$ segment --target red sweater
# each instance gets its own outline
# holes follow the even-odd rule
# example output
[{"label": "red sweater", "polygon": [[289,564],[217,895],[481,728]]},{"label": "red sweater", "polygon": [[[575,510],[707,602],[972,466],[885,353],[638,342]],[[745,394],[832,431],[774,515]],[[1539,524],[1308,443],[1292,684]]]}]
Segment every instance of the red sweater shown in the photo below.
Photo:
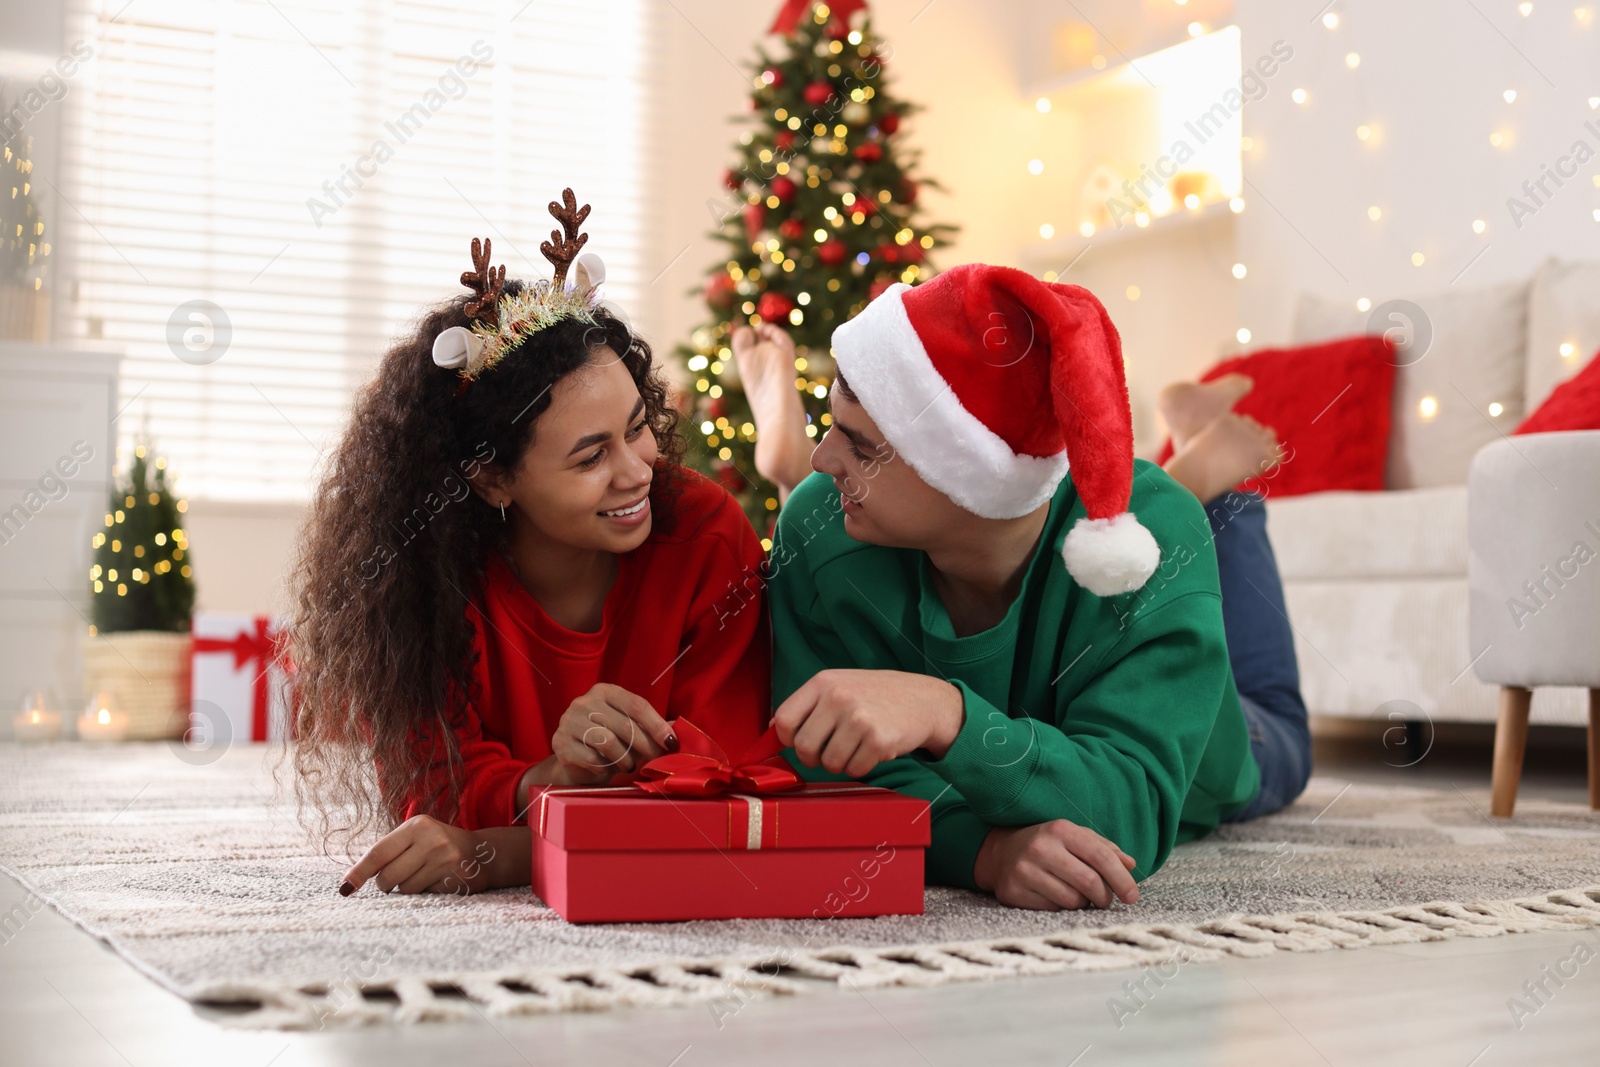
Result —
[{"label": "red sweater", "polygon": [[[467,609],[474,631],[476,698],[457,734],[463,762],[463,789],[456,824],[467,829],[514,825],[515,789],[526,769],[552,755],[550,740],[569,705],[599,682],[612,683],[647,700],[665,719],[688,718],[735,755],[754,743],[770,718],[770,639],[761,571],[764,551],[746,516],[724,489],[700,475],[685,471],[683,489],[672,504],[673,526],[668,534],[655,529],[640,547],[619,557],[618,577],[604,602],[602,627],[594,634],[571,631],[550,618],[496,552],[489,555],[481,601]],[[423,810],[420,790],[405,811],[406,818]]]}]

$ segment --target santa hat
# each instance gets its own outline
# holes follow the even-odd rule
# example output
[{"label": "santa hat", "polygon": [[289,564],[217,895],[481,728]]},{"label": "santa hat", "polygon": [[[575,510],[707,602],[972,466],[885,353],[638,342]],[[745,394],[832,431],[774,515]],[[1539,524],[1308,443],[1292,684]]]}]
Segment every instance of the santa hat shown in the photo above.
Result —
[{"label": "santa hat", "polygon": [[954,268],[915,288],[897,282],[833,334],[832,345],[838,371],[895,450],[925,481],[968,511],[991,519],[1024,516],[1050,499],[1071,465],[1074,486],[1087,511],[1065,538],[1061,556],[1075,581],[1098,597],[1140,589],[1160,562],[1160,546],[1128,509],[1132,486],[1133,430],[1118,333],[1100,302],[1083,287],[1041,281],[1020,270],[972,263]]}]

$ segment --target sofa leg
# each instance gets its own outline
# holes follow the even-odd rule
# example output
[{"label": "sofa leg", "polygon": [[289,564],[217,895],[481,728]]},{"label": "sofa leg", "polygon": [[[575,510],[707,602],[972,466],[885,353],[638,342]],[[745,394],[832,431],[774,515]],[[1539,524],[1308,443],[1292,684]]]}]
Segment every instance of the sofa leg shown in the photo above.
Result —
[{"label": "sofa leg", "polygon": [[1512,816],[1523,766],[1528,729],[1532,691],[1526,688],[1503,686],[1501,690],[1497,726],[1494,740],[1491,793],[1491,812],[1492,816],[1508,818]]},{"label": "sofa leg", "polygon": [[1589,693],[1588,768],[1589,798],[1592,810],[1600,810],[1600,688],[1590,688]]}]

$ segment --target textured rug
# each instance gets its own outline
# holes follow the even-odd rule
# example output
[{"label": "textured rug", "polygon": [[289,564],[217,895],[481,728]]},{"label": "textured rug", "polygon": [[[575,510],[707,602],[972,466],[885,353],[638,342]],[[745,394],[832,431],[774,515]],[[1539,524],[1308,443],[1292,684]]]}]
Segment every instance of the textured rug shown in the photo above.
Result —
[{"label": "textured rug", "polygon": [[964,891],[930,888],[923,917],[570,926],[523,888],[470,897],[337,895],[343,867],[310,848],[288,808],[275,803],[265,746],[237,746],[207,765],[161,742],[107,747],[60,742],[43,746],[0,745],[0,865],[36,896],[109,945],[152,979],[193,1002],[242,1004],[225,1019],[236,1026],[293,1028],[690,1003],[730,1013],[754,996],[801,993],[829,980],[862,986],[915,985],[1217,959],[1600,924],[1600,817],[1580,807],[1523,800],[1514,821],[1490,821],[1483,791],[1373,787],[1319,777],[1291,810],[1179,847],[1132,907],[1071,913],[1028,913]]}]

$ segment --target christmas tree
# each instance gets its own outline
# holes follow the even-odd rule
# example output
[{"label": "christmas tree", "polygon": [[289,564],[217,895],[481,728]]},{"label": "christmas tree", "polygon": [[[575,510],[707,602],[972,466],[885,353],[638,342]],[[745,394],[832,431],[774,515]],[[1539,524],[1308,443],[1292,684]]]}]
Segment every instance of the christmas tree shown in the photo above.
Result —
[{"label": "christmas tree", "polygon": [[805,400],[808,435],[814,438],[829,424],[824,399],[834,371],[828,348],[832,332],[895,281],[914,283],[929,276],[928,251],[946,244],[953,226],[919,224],[917,203],[919,186],[940,187],[912,174],[918,155],[900,145],[905,118],[917,109],[892,97],[885,87],[885,53],[864,14],[852,28],[851,16],[866,7],[860,0],[828,4],[789,1],[772,29],[782,35],[782,56],[758,50],[751,103],[758,122],[739,138],[739,160],[723,176],[728,195],[712,203],[729,255],[710,271],[702,293],[713,319],[676,350],[693,376],[691,461],[738,497],[758,530],[767,531],[778,506],[776,489],[757,474],[752,457],[757,433],[732,360],[731,334],[741,324],[777,323],[789,331],[796,348],[795,385]]},{"label": "christmas tree", "polygon": [[3,178],[0,182],[0,284],[13,284],[36,290],[43,287],[44,263],[50,247],[43,241],[44,225],[31,195],[32,160],[27,157],[28,146],[24,144],[18,152],[8,144],[4,148]]},{"label": "christmas tree", "polygon": [[149,461],[146,445],[138,444],[131,470],[113,489],[104,521],[105,528],[94,535],[95,560],[91,572],[93,625],[97,634],[135,630],[189,631],[195,593],[187,539],[180,519],[187,506],[167,486],[165,458]]}]

